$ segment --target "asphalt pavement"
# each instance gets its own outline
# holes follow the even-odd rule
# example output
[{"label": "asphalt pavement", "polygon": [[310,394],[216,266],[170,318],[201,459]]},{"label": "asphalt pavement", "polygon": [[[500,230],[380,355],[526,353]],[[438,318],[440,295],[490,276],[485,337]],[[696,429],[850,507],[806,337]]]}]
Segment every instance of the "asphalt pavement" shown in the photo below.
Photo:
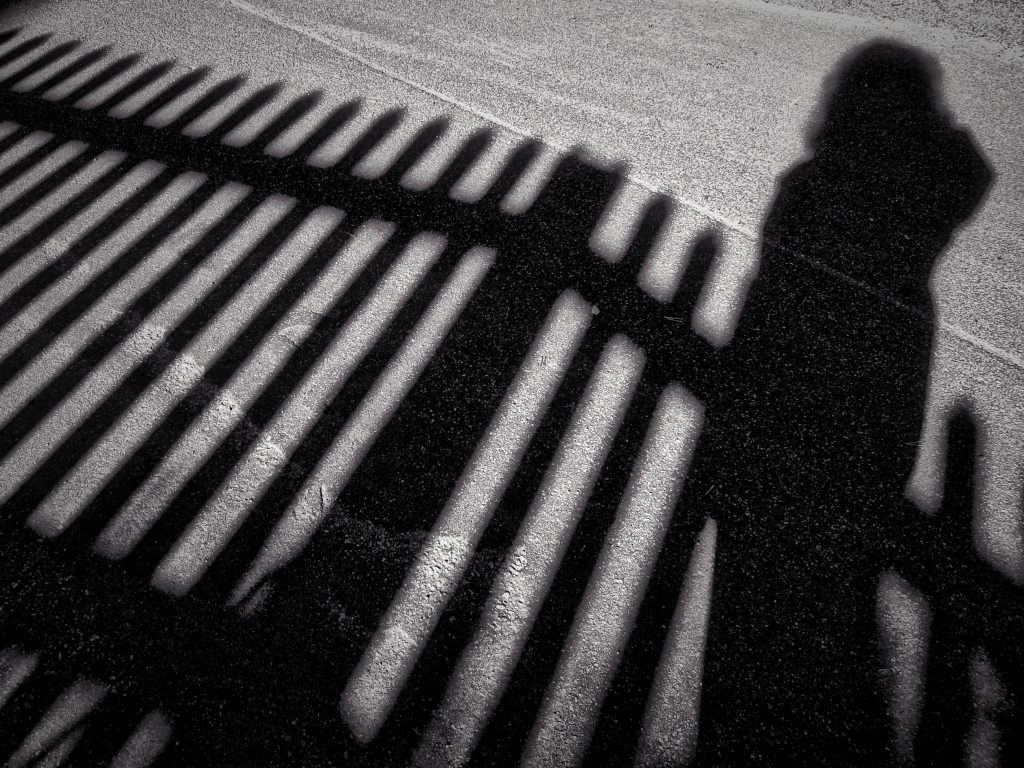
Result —
[{"label": "asphalt pavement", "polygon": [[[11,252],[81,196],[73,222],[9,272],[1,353],[20,367],[3,374],[3,504],[26,511],[32,532],[55,541],[108,502],[122,510],[110,524],[83,527],[104,559],[126,565],[167,598],[136,630],[171,632],[175,605],[216,583],[208,602],[239,602],[245,615],[282,609],[278,640],[232,661],[241,690],[206,686],[211,670],[196,671],[195,712],[266,696],[268,737],[288,759],[450,765],[503,760],[506,752],[532,765],[613,764],[623,753],[647,765],[716,760],[697,747],[705,637],[723,633],[711,602],[716,553],[739,552],[723,515],[686,529],[670,521],[681,466],[712,478],[699,449],[702,423],[727,432],[739,417],[716,424],[711,403],[725,402],[713,366],[768,389],[786,376],[765,357],[789,352],[750,328],[781,323],[762,294],[778,277],[762,263],[770,213],[784,210],[784,181],[797,165],[813,163],[841,63],[873,39],[896,40],[934,61],[943,120],[966,134],[990,173],[926,279],[936,319],[928,334],[888,313],[930,311],[815,250],[829,235],[787,235],[780,259],[791,269],[808,308],[854,292],[861,317],[881,318],[887,403],[906,401],[922,412],[921,434],[894,421],[911,512],[930,520],[949,505],[954,412],[966,406],[978,431],[972,519],[959,529],[1000,597],[1024,586],[1024,227],[1024,11],[1012,2],[649,2],[376,2],[348,5],[322,0],[18,1],[0,9],[0,29],[21,28],[13,43],[44,32],[110,58],[138,54],[131,67],[169,61],[167,74],[109,112],[127,117],[174,77],[208,67],[213,78],[244,77],[204,106],[191,86],[145,121],[158,132],[119,135],[114,123],[75,124],[112,144],[42,204],[6,214],[2,245]],[[882,629],[895,760],[910,761],[931,727],[928,638],[943,637],[948,615],[913,578],[885,572],[873,611]],[[644,235],[643,214],[658,199],[673,209],[638,269],[636,292],[587,267],[567,294],[523,276],[547,257],[544,243],[578,235],[603,267],[628,262]],[[340,129],[306,158],[317,169],[351,156],[352,190],[315,190],[289,169],[279,195],[256,196],[274,169],[216,149],[262,143],[262,157],[287,159],[324,118],[344,112]],[[991,655],[964,660],[973,688],[972,765],[999,764],[997,726],[1008,697]],[[17,307],[38,269],[122,205],[149,193],[87,266]],[[122,764],[146,764],[175,741],[174,704],[132,701]],[[42,130],[5,147],[10,199],[27,199],[84,146],[66,143],[18,177],[11,169],[47,140]],[[692,376],[665,388],[643,371],[660,360],[647,317],[660,306],[660,323],[677,321]],[[381,189],[408,156],[400,187],[427,195],[477,136],[488,140],[476,163],[445,190],[456,205],[416,203]],[[349,635],[327,681],[304,679],[285,691],[285,668],[323,650],[329,621]],[[102,293],[88,281],[121,263],[136,239],[176,217],[183,229],[144,252]],[[65,694],[64,712],[94,710],[112,684],[97,673],[65,689],[66,674],[47,691]],[[146,142],[167,126],[197,140],[188,171],[162,178],[180,144]],[[482,202],[525,146],[532,160],[494,214]],[[5,690],[14,690],[42,658],[19,646],[5,650]],[[706,232],[715,232],[706,290],[683,301]],[[271,309],[288,301],[271,341],[231,358]],[[753,432],[804,462],[781,417]],[[143,593],[131,591],[85,617],[55,609],[99,628]],[[419,474],[394,493],[374,488],[399,457]],[[460,369],[454,389],[469,402],[464,420],[444,412],[455,398],[432,371]],[[60,740],[26,726],[14,764]],[[319,92],[274,131],[263,103],[284,104]],[[588,493],[615,498],[605,523],[587,529]],[[247,737],[189,745],[214,763]],[[810,705],[790,702],[812,685],[791,674],[784,699],[811,723]],[[821,386],[839,413],[875,407],[875,400],[840,403],[847,390]],[[241,569],[219,557],[236,533],[251,556]],[[746,741],[725,730],[712,737],[737,748],[784,739],[785,730]],[[658,561],[660,536],[691,554],[673,566]],[[772,689],[754,658],[735,684]],[[264,721],[221,713],[205,734]],[[502,517],[509,486],[525,514],[519,527]],[[228,623],[211,630],[227,650],[247,631]],[[521,236],[514,222],[534,211],[545,235]],[[516,274],[501,272],[502,253],[525,242]],[[258,119],[220,129],[248,98]],[[843,223],[869,250],[876,223]],[[317,723],[291,731],[275,718],[313,713]],[[455,349],[481,349],[496,361],[478,369]],[[493,338],[464,325],[511,317]],[[546,207],[547,192],[576,208],[578,221]],[[278,594],[309,595],[288,601],[264,587],[279,569],[287,576]],[[108,351],[98,352],[96,328],[120,328]],[[408,517],[393,529],[379,522],[385,503]],[[336,551],[353,586],[324,573]],[[541,455],[534,480],[519,478],[517,462]],[[725,688],[711,687],[708,712],[726,712]],[[71,317],[69,296],[105,296]],[[741,475],[752,454],[724,441]],[[813,187],[812,203],[829,212],[830,187]],[[57,70],[56,63],[19,85],[22,94]],[[187,504],[203,512],[192,521],[165,513]],[[5,137],[15,137],[20,117],[0,114]],[[107,653],[122,660],[131,639],[128,632]],[[26,121],[51,114],[14,101]],[[90,195],[107,173],[111,180],[94,210]],[[444,440],[476,431],[479,438],[452,449]],[[430,450],[437,451],[438,489],[430,489]],[[121,172],[125,152],[152,158]],[[359,137],[377,131],[376,144],[359,156]],[[638,694],[624,669],[651,682]],[[121,582],[104,571],[88,589]],[[590,581],[560,561],[594,568]],[[765,496],[794,492],[765,480]],[[208,604],[180,624],[206,622]],[[727,576],[716,589],[750,590]],[[536,626],[555,626],[552,649]],[[198,631],[183,645],[202,656]],[[316,743],[315,758],[288,740]],[[776,406],[800,423],[798,404]],[[789,574],[823,565],[811,556]],[[94,108],[114,86],[81,102]],[[349,289],[366,303],[345,309]],[[573,378],[577,358],[593,372]],[[316,713],[323,699],[338,722]],[[568,608],[550,602],[565,587]],[[876,365],[863,349],[849,359]],[[475,388],[472,372],[494,379]],[[610,746],[621,732],[630,750]]]}]

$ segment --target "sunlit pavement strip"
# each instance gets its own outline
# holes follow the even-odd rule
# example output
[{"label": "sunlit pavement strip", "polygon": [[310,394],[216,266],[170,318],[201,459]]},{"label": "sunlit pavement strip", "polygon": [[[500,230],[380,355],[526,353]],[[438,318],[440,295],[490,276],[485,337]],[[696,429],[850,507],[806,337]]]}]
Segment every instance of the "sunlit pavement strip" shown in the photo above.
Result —
[{"label": "sunlit pavement strip", "polygon": [[[285,365],[295,347],[304,340],[318,317],[336,297],[344,293],[387,236],[389,229],[376,223],[363,226],[349,243],[338,252],[310,292],[284,316],[227,384],[205,408],[203,413],[161,461],[144,484],[129,499],[101,535],[98,544],[101,550],[112,555],[125,554],[155,519],[189,476],[211,456],[226,435],[246,418],[247,409]],[[321,212],[322,227],[341,217],[340,212]],[[75,484],[69,481],[69,494]],[[202,385],[197,383],[192,392]]]},{"label": "sunlit pavement strip", "polygon": [[51,706],[35,729],[30,733],[21,746],[11,757],[7,765],[11,768],[25,768],[33,764],[39,756],[49,753],[51,757],[55,754],[65,756],[77,740],[74,726],[86,717],[91,710],[95,709],[109,691],[107,686],[85,680],[79,680],[63,693]]},{"label": "sunlit pavement strip", "polygon": [[[173,181],[131,221],[125,223],[88,254],[80,253],[79,245],[92,229],[78,232],[78,224],[85,225],[84,220],[73,222],[75,239],[59,248],[56,258],[75,257],[79,261],[72,269],[50,285],[37,298],[20,310],[4,328],[3,354],[8,354],[52,318],[59,314],[68,301],[88,290],[103,273],[113,268],[125,254],[150,228],[158,226],[169,210],[193,193],[200,182],[196,174],[184,174]],[[142,293],[168,253],[156,249],[93,303],[56,339],[50,340],[38,357],[26,366],[19,379],[29,370],[35,371],[30,381],[49,380],[53,373],[62,369],[86,343],[115,322],[123,309]],[[178,231],[175,245],[179,245],[192,232],[199,234],[198,228],[185,225]],[[134,191],[129,187],[116,192],[126,195]],[[178,249],[168,243],[163,248],[172,252]],[[13,410],[16,401],[11,399],[5,406]]]},{"label": "sunlit pavement strip", "polygon": [[692,551],[681,595],[673,616],[654,682],[648,700],[637,755],[637,766],[689,765],[696,748],[704,656],[710,607],[717,528],[716,520],[709,519],[705,524]]},{"label": "sunlit pavement strip", "polygon": [[[31,212],[3,234],[17,236],[0,240],[4,256],[15,260],[3,277],[4,289],[0,294],[0,300],[5,302],[35,283],[48,278],[48,271],[55,268],[75,253],[76,243],[100,227],[112,228],[107,222],[117,209],[126,204],[144,189],[155,183],[161,169],[155,162],[134,162],[125,175],[100,196],[82,179],[82,188],[77,194],[87,198],[87,206],[55,231],[48,232],[53,218],[61,217],[63,200],[56,206],[48,206]],[[109,247],[110,238],[124,228],[124,224],[110,232],[96,259],[80,260],[65,274],[52,283],[45,293],[57,295],[49,301],[74,293],[87,276],[104,264],[103,256],[114,250]],[[108,166],[114,171],[127,165],[114,153],[104,153],[90,166]],[[13,322],[22,326],[20,335],[11,334],[11,341],[18,340],[39,325],[26,323],[22,314]],[[26,258],[25,247],[37,238],[36,228],[41,232],[46,232],[45,238],[32,252],[32,258]],[[146,206],[161,209],[159,195]],[[66,185],[73,190],[79,185],[70,182]],[[134,219],[144,218],[145,210]]]},{"label": "sunlit pavement strip", "polygon": [[[107,698],[110,693],[109,686],[84,678],[79,678],[58,695],[33,729],[5,764],[11,768],[26,768],[37,766],[55,766],[63,763],[79,741],[88,718]],[[161,710],[152,710],[141,719],[110,763],[111,768],[143,768],[150,765],[173,737],[173,726]],[[39,674],[39,654],[26,654],[13,646],[0,651],[0,706],[4,705],[34,674]]]},{"label": "sunlit pavement strip", "polygon": [[153,582],[167,591],[183,594],[202,571],[202,566],[219,548],[243,519],[251,504],[259,498],[307,433],[311,413],[317,413],[323,408],[370,351],[390,321],[398,313],[443,249],[445,239],[432,235],[421,235],[409,245],[405,252],[362,305],[359,312],[338,336],[304,381],[302,386],[279,410],[258,441],[236,467],[159,568]]},{"label": "sunlit pavement strip", "polygon": [[[7,483],[37,463],[28,457],[46,455],[104,399],[112,393],[125,378],[125,374],[161,352],[164,338],[219,281],[261,233],[260,226],[269,227],[272,221],[263,217],[278,217],[284,214],[268,205],[260,216],[258,212],[254,217],[258,223],[253,226],[235,229],[233,237],[219,249],[209,269],[193,271],[172,293],[161,297],[159,306],[147,317],[146,321],[90,372],[88,376],[33,432],[22,445],[18,475],[8,474]],[[169,252],[156,250],[139,268],[150,280],[123,280],[119,287],[127,288],[134,294],[140,281],[143,288],[149,288],[166,271],[174,268],[175,248]],[[29,392],[38,391],[38,382],[23,374],[19,380]],[[236,186],[231,192],[241,195],[244,191]],[[114,319],[118,317],[117,312],[110,312]]]},{"label": "sunlit pavement strip", "polygon": [[930,634],[932,612],[925,597],[898,574],[887,570],[880,579],[876,609],[880,640],[885,661],[893,672],[892,688],[889,692],[889,707],[895,733],[895,746],[902,759],[912,760],[914,738],[922,710],[927,654],[927,639]]},{"label": "sunlit pavement strip", "polygon": [[[150,252],[113,285],[89,303],[87,307],[58,338],[50,341],[39,356],[27,365],[10,386],[6,408],[13,410],[15,402],[20,406],[28,395],[40,389],[92,340],[117,322],[125,308],[141,295],[191,242],[199,237],[210,223],[200,217],[182,226],[173,237]],[[60,312],[64,305],[85,294],[106,271],[112,270],[150,229],[158,226],[171,208],[192,194],[200,181],[195,174],[184,174],[173,183],[137,217],[120,228],[112,236],[81,260],[79,265],[21,311],[12,321],[12,326],[28,324],[20,319],[26,315],[43,323]],[[208,204],[205,214],[215,219],[224,214],[240,189],[236,186]],[[26,327],[16,338],[21,339],[36,328]],[[62,249],[66,252],[75,250],[75,243]]]},{"label": "sunlit pavement strip", "polygon": [[374,737],[387,717],[459,581],[499,501],[559,385],[592,317],[589,305],[575,292],[566,292],[556,302],[532,344],[514,382],[427,540],[342,694],[341,711],[356,737],[365,742]]},{"label": "sunlit pavement strip", "polygon": [[493,584],[474,637],[462,655],[449,683],[444,701],[425,734],[416,759],[417,765],[461,765],[468,759],[507,682],[580,515],[638,381],[643,365],[643,354],[623,337],[613,337],[606,347],[562,441],[557,454]]},{"label": "sunlit pavement strip", "polygon": [[522,763],[526,766],[571,765],[583,757],[606,689],[627,641],[659,549],[700,432],[703,410],[699,402],[677,385],[670,385],[662,394],[614,524],[606,540],[556,670],[537,717],[530,745]]},{"label": "sunlit pavement strip", "polygon": [[[203,387],[203,380],[197,377],[232,343],[252,314],[256,313],[298,266],[306,253],[338,218],[337,212],[322,212],[319,216],[311,215],[276,252],[273,258],[215,318],[205,332],[179,353],[178,359],[139,399],[109,432],[103,444],[106,449],[91,452],[40,508],[50,507],[54,513],[61,509],[70,519],[114,473],[125,456],[130,456],[145,440],[154,428],[185,396]],[[148,515],[156,515],[173,492],[201,460],[222,431],[243,416],[242,405],[249,389],[270,377],[282,361],[256,356],[221,393],[209,393],[211,400],[202,418],[180,439],[133,498],[144,499]],[[109,556],[123,555],[144,529],[146,517],[133,505],[127,504],[111,524],[118,533],[116,548],[108,535],[100,548]],[[288,347],[271,344],[280,359]]]},{"label": "sunlit pavement strip", "polygon": [[462,258],[453,275],[437,295],[422,318],[351,418],[295,497],[240,587],[239,594],[243,593],[273,568],[279,567],[296,555],[313,535],[325,515],[371,445],[431,359],[493,264],[495,255],[491,249],[473,247]]}]

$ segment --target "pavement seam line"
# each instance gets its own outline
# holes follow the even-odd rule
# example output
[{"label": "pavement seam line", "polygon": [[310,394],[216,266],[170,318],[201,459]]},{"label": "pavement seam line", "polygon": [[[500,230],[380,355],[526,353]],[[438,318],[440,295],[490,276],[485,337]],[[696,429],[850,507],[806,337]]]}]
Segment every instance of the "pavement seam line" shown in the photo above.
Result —
[{"label": "pavement seam line", "polygon": [[[523,138],[534,140],[548,148],[564,154],[570,151],[570,147],[529,133],[509,122],[439,91],[409,79],[343,46],[335,40],[304,25],[296,23],[266,8],[245,0],[226,0],[237,10],[257,17],[270,24],[307,38],[327,47],[380,75],[419,91],[483,120],[498,126]],[[664,195],[679,204],[718,223],[753,242],[760,240],[757,232],[702,205],[683,197],[641,177],[625,173],[624,179],[652,193]],[[937,326],[1012,366],[1024,371],[1024,359],[969,332],[957,325],[939,319]],[[825,272],[856,285],[883,300],[913,312],[913,308],[897,300],[886,298],[866,284],[841,274],[822,263],[803,254],[784,248],[785,252]]]},{"label": "pavement seam line", "polygon": [[[500,127],[523,138],[536,141],[548,148],[564,154],[572,150],[569,145],[534,135],[496,116],[434,89],[404,77],[343,46],[331,38],[303,25],[294,23],[271,11],[244,0],[226,0],[229,4],[241,11],[258,17],[271,24],[308,38],[325,46],[360,64],[374,72],[440,100],[462,111]],[[718,222],[738,233],[753,239],[757,237],[755,232],[733,220],[727,219],[716,212],[693,201],[669,192],[642,177],[625,173],[624,179],[653,193],[663,194],[684,206]]]}]

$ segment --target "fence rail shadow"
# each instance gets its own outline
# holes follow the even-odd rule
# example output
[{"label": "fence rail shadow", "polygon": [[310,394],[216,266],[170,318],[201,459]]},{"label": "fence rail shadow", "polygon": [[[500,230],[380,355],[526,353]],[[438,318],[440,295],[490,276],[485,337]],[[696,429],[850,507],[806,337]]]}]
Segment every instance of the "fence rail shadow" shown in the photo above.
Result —
[{"label": "fence rail shadow", "polygon": [[[280,84],[255,89],[242,77],[214,80],[210,72],[15,31],[0,34],[0,547],[12,578],[0,590],[7,675],[22,680],[0,700],[0,751],[11,765],[61,753],[69,764],[109,764],[134,743],[139,765],[507,764],[537,757],[537,723],[626,512],[641,493],[654,450],[647,449],[669,404],[689,419],[692,441],[772,367],[753,364],[743,339],[718,351],[689,321],[721,259],[721,232],[694,236],[678,270],[678,288],[667,302],[645,291],[638,281],[678,212],[667,196],[652,194],[628,226],[628,246],[610,261],[591,246],[627,181],[621,168],[603,168],[576,152],[557,158],[547,179],[537,180],[543,146],[524,139],[484,172],[499,138],[485,129],[452,144],[444,119],[408,128],[401,109],[364,119],[360,100],[324,106],[321,93],[284,98]],[[1006,688],[1010,705],[1001,716],[1003,765],[1022,756],[1022,594],[970,548],[976,429],[966,413],[952,423],[945,507],[933,518],[900,499],[873,520],[870,573],[851,575],[861,588],[888,567],[926,595],[934,618],[916,759],[922,766],[964,752],[974,695],[968,673],[975,650],[983,647]],[[737,470],[736,446],[702,437],[685,486],[679,464],[666,487],[662,526],[635,535],[651,539],[636,604],[622,609],[622,635],[603,649],[614,661],[594,708],[567,720],[594,733],[565,758],[605,765],[641,759],[650,692],[655,687],[690,563],[709,517],[726,536],[731,501],[706,490]],[[875,306],[879,292],[849,265],[825,272],[780,230],[777,258],[786,266],[757,285],[825,286],[841,321],[850,306]],[[750,745],[713,723],[732,703],[717,678],[707,680],[700,746],[692,756],[703,765]],[[105,693],[91,707],[40,735],[55,700],[87,678]],[[901,329],[929,323],[928,309],[901,294],[881,315]],[[486,657],[496,615],[515,639],[499,661]],[[523,587],[528,618],[503,615],[500,590]],[[744,310],[762,328],[786,298],[782,292]],[[420,618],[408,648],[391,641],[412,611]],[[718,592],[713,592],[709,670],[731,658],[714,656]],[[474,174],[485,189],[470,202],[457,192]],[[768,647],[749,651],[745,669],[764,669]],[[481,644],[493,676],[473,679]],[[842,652],[873,642],[854,632]],[[923,379],[907,390],[923,409]],[[898,763],[892,747],[873,757]],[[396,666],[372,674],[375,658]]]}]

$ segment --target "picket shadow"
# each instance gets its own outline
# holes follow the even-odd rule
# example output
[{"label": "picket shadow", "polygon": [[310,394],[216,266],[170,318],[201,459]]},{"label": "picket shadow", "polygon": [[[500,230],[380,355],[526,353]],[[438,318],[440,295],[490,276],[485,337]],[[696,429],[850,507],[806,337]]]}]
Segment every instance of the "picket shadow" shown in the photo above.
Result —
[{"label": "picket shadow", "polygon": [[[368,180],[352,172],[406,117],[400,108],[377,117],[330,168],[313,167],[307,160],[359,114],[358,99],[336,107],[284,158],[264,151],[315,107],[319,93],[294,98],[244,146],[227,146],[223,138],[278,99],[280,84],[256,90],[202,137],[181,131],[232,97],[245,78],[221,79],[164,128],[145,121],[205,83],[210,70],[194,70],[174,80],[127,119],[106,114],[172,70],[168,62],[150,66],[92,110],[74,103],[130,70],[136,58],[118,59],[60,101],[40,96],[110,55],[104,48],[86,52],[27,94],[9,87],[78,50],[71,42],[48,50],[11,76],[0,97],[6,120],[54,135],[0,175],[1,190],[73,138],[88,147],[0,210],[6,224],[108,149],[127,156],[8,248],[1,268],[15,263],[147,159],[166,167],[0,304],[0,325],[7,323],[187,171],[206,179],[0,361],[0,385],[9,383],[121,279],[185,224],[229,181],[251,189],[2,427],[0,455],[7,456],[233,234],[271,194],[292,196],[293,206],[102,400],[0,507],[1,554],[17,578],[0,587],[4,641],[39,653],[38,668],[4,705],[0,754],[12,755],[58,695],[81,675],[109,682],[110,692],[84,724],[70,764],[109,764],[143,715],[157,708],[171,717],[175,734],[153,765],[409,764],[475,629],[495,578],[553,460],[602,351],[615,335],[624,335],[644,353],[643,372],[507,685],[470,758],[472,764],[513,764],[521,756],[664,388],[679,381],[704,402],[708,418],[621,661],[601,709],[585,764],[626,765],[636,757],[646,707],[696,537],[709,517],[719,525],[696,762],[700,765],[801,764],[895,765],[874,615],[880,574],[890,568],[926,594],[935,615],[915,764],[960,762],[972,720],[969,668],[975,649],[985,648],[1011,697],[1024,695],[1024,614],[1020,590],[982,561],[969,545],[979,438],[966,409],[952,416],[945,501],[935,518],[920,514],[902,495],[919,442],[935,322],[927,286],[932,267],[952,235],[980,205],[993,176],[983,157],[940,106],[936,66],[918,52],[895,43],[876,43],[849,55],[837,68],[809,147],[814,154],[783,177],[764,227],[761,266],[730,346],[717,352],[686,324],[722,247],[714,231],[694,240],[677,295],[666,305],[642,292],[636,278],[674,210],[671,199],[654,195],[622,260],[609,264],[587,242],[625,175],[573,152],[561,157],[533,205],[524,214],[506,214],[499,204],[538,157],[538,142],[522,141],[475,204],[450,194],[495,138],[487,129],[469,135],[431,187],[415,192],[400,185],[403,175],[447,136],[445,120],[422,125],[382,176]],[[491,422],[555,301],[572,289],[597,309],[418,661],[375,740],[356,741],[338,716],[339,696]],[[302,440],[191,591],[178,598],[152,588],[151,576],[407,246],[421,232],[445,235],[445,247],[368,353],[307,428]],[[251,616],[225,605],[274,528],[470,247],[494,248],[494,263],[397,409],[391,414],[300,555],[263,579]],[[124,561],[113,563],[91,552],[91,544],[366,221],[393,221],[395,229],[294,350]],[[29,515],[255,276],[319,205],[344,210],[344,219],[328,232],[60,535],[45,541],[23,526]],[[1004,765],[1024,755],[1022,708],[1013,706],[1002,724]],[[3,66],[29,55],[49,40],[41,35],[0,54]]]}]

